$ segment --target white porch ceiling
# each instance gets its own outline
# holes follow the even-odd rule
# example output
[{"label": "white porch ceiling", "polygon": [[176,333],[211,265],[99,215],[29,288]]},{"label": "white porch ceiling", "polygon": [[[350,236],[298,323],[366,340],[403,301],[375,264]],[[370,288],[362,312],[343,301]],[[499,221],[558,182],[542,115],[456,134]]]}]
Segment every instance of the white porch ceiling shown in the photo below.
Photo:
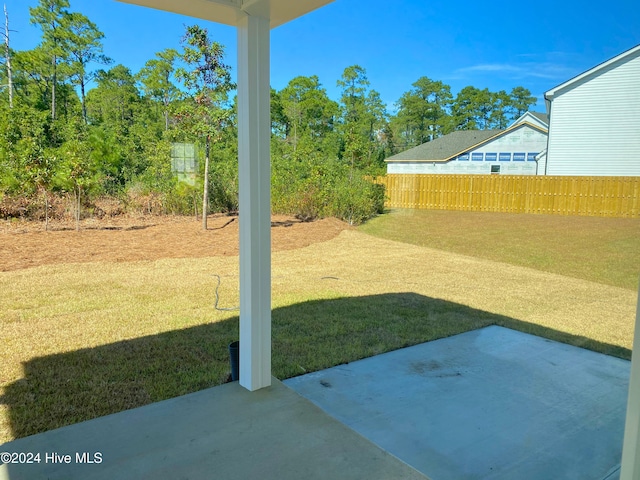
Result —
[{"label": "white porch ceiling", "polygon": [[122,2],[171,12],[237,27],[239,19],[246,14],[270,19],[270,28],[274,28],[321,7],[335,0],[117,0]]}]

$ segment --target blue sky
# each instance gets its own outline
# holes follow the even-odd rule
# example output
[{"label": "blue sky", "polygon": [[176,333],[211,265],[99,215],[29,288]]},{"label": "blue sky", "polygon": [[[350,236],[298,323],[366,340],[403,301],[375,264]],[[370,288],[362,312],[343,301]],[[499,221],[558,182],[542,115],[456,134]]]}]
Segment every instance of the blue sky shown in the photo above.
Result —
[{"label": "blue sky", "polygon": [[[454,95],[465,86],[509,91],[516,86],[527,87],[538,100],[536,110],[544,111],[542,95],[547,90],[640,43],[640,3],[636,0],[616,0],[602,4],[573,1],[541,0],[534,2],[458,2],[439,0],[335,0],[332,4],[273,30],[271,38],[271,83],[278,91],[297,75],[317,75],[331,98],[338,100],[340,93],[335,84],[345,67],[356,64],[365,68],[372,88],[378,91],[392,113],[396,101],[423,75],[450,85]],[[177,48],[185,25],[197,23],[209,29],[212,38],[227,47],[227,63],[236,68],[236,33],[234,28],[108,0],[70,0],[72,11],[79,11],[91,19],[106,36],[104,44],[106,54],[136,72],[157,52],[167,48]],[[29,7],[37,6],[38,0],[5,0],[10,22],[12,47],[19,50],[34,48],[39,41],[40,31],[29,23]]]}]

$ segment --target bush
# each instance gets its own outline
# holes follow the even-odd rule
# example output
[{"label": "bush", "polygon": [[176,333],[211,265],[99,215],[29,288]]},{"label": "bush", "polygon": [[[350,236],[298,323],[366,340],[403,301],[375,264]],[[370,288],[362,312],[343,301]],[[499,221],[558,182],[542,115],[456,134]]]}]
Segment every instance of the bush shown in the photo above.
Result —
[{"label": "bush", "polygon": [[209,207],[211,211],[228,213],[238,211],[239,196],[238,187],[238,173],[237,162],[222,161],[224,162],[212,162],[210,166],[210,170]]},{"label": "bush", "polygon": [[376,215],[383,212],[384,202],[384,186],[372,183],[361,175],[358,175],[351,178],[342,178],[337,181],[335,188],[335,193],[331,205],[332,211],[331,215],[341,219],[347,222],[351,225],[357,225],[362,223]]},{"label": "bush", "polygon": [[374,184],[360,171],[338,161],[308,162],[280,158],[276,158],[273,165],[272,186],[272,210],[276,213],[284,213],[291,214],[304,221],[308,221],[324,217],[336,217],[353,225],[357,225],[382,212],[384,205],[384,186]]}]

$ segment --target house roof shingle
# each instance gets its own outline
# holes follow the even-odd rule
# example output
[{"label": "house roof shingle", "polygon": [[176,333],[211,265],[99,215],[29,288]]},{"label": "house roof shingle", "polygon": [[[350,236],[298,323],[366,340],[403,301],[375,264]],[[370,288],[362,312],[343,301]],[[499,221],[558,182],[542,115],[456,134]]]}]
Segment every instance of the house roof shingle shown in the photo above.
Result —
[{"label": "house roof shingle", "polygon": [[462,153],[472,147],[479,144],[504,131],[505,130],[460,130],[415,147],[387,158],[386,161],[446,161],[458,154]]},{"label": "house roof shingle", "polygon": [[529,113],[548,126],[549,122],[549,116],[545,113],[539,112],[535,112],[531,111]]}]

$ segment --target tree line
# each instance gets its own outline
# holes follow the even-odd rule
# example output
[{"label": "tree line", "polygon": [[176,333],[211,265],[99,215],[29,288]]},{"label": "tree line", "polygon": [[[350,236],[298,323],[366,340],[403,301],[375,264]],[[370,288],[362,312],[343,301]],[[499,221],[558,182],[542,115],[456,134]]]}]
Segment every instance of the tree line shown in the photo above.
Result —
[{"label": "tree line", "polygon": [[[81,13],[70,10],[69,0],[42,0],[30,10],[30,21],[41,30],[40,42],[34,49],[18,51],[11,48],[10,16],[5,7],[0,98],[0,217],[27,216],[48,220],[50,214],[61,215],[60,208],[72,209],[78,222],[82,215],[106,213],[99,200],[109,199],[114,211],[142,209],[152,213],[201,214],[206,229],[206,213],[237,211],[237,139],[235,86],[224,57],[224,46],[210,38],[207,30],[197,25],[188,26],[175,47],[158,52],[136,73],[104,54],[104,35],[95,23]],[[447,84],[421,76],[396,103],[397,112],[389,113],[378,92],[371,87],[365,68],[355,65],[346,67],[337,82],[341,94],[338,101],[330,99],[317,76],[293,78],[284,89],[271,91],[272,211],[311,219],[321,216],[335,216],[357,224],[381,211],[385,193],[367,179],[383,173],[385,157],[460,129],[504,128],[537,101],[525,87],[515,87],[510,93],[466,86],[454,98]],[[195,185],[180,181],[171,168],[170,153],[173,142],[195,143],[199,150],[198,173]]]}]

